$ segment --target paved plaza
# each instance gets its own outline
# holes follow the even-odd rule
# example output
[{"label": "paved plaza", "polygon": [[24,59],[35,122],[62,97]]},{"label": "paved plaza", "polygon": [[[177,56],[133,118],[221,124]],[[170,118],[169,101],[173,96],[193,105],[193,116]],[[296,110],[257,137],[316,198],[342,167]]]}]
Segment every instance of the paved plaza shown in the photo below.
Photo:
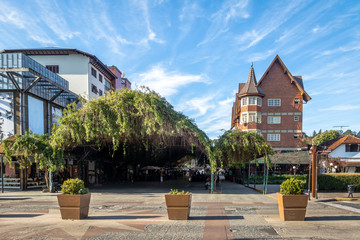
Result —
[{"label": "paved plaza", "polygon": [[[158,182],[150,182],[116,185],[99,188],[89,189],[92,193],[90,207],[89,218],[82,220],[62,220],[57,202],[56,193],[44,193],[33,190],[24,192],[16,191],[7,191],[0,195],[0,239],[359,239],[360,233],[360,201],[343,202],[333,201],[336,197],[346,197],[346,193],[319,194],[319,198],[309,201],[305,222],[284,222],[279,217],[275,192],[269,191],[269,195],[264,195],[254,190],[235,183],[225,182],[217,186],[218,194],[209,194],[204,188],[203,183],[189,183],[185,181],[167,181],[162,183]],[[189,221],[172,221],[167,219],[164,195],[171,187],[193,192],[191,213]],[[277,186],[270,186],[268,190],[274,190]]]}]

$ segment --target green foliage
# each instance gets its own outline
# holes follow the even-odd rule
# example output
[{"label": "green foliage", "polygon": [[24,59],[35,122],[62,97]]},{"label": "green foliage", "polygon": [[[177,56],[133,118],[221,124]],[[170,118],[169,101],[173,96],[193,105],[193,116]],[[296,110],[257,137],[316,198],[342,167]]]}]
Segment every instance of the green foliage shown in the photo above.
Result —
[{"label": "green foliage", "polygon": [[340,133],[338,131],[334,130],[331,130],[320,133],[313,138],[313,141],[316,141],[316,144],[319,145],[320,145],[325,142],[336,138],[340,137]]},{"label": "green foliage", "polygon": [[79,109],[75,103],[71,104],[66,108],[58,121],[60,125],[54,127],[51,139],[54,146],[65,149],[70,149],[80,145],[96,145],[100,150],[103,146],[107,146],[113,153],[122,148],[123,153],[126,154],[126,146],[130,144],[137,145],[143,145],[146,150],[150,148],[164,148],[167,146],[176,146],[181,145],[192,149],[196,148],[209,157],[211,163],[214,163],[209,144],[209,139],[205,133],[199,129],[193,121],[181,113],[175,111],[172,105],[156,93],[145,87],[140,90],[123,89],[119,91],[112,91],[107,93],[106,96],[95,99],[85,103]]},{"label": "green foliage", "polygon": [[75,179],[68,179],[64,181],[63,185],[61,185],[63,195],[64,194],[72,194],[70,195],[79,194],[87,194],[89,189],[85,188],[83,180],[77,178]]},{"label": "green foliage", "polygon": [[40,135],[32,134],[31,132],[27,132],[23,135],[17,135],[4,140],[3,141],[4,150],[5,154],[5,160],[10,163],[12,162],[12,156],[16,156],[18,160],[20,168],[24,168],[30,166],[32,163],[31,159],[33,158],[35,162],[39,164],[39,169],[45,169],[49,171],[55,171],[62,168],[64,165],[63,157],[63,153],[61,150],[54,148],[50,145],[50,140],[48,134]]},{"label": "green foliage", "polygon": [[[307,181],[308,177],[308,175],[307,174],[301,175],[292,175],[284,174],[282,175],[268,176],[268,184],[280,184],[284,182],[284,181],[288,179],[293,178],[303,181]],[[259,175],[257,176],[256,177],[256,183],[258,184],[262,184],[263,182],[263,175]],[[250,183],[253,183],[254,181],[254,176],[251,176],[250,179]]]},{"label": "green foliage", "polygon": [[189,192],[185,192],[184,190],[180,192],[179,193],[178,189],[171,189],[169,193],[169,194],[174,195],[188,195],[192,193]]},{"label": "green foliage", "polygon": [[292,178],[290,178],[282,183],[280,186],[280,193],[284,195],[296,195],[303,194],[303,192],[304,186],[302,181]]},{"label": "green foliage", "polygon": [[269,167],[270,165],[270,160],[269,156],[274,154],[273,150],[265,141],[261,135],[254,133],[248,133],[243,131],[237,130],[229,130],[224,133],[215,143],[214,152],[214,156],[217,161],[222,165],[229,166],[236,166],[240,164],[244,167],[244,163],[254,160],[263,155]]},{"label": "green foliage", "polygon": [[318,175],[318,180],[319,190],[329,190],[346,191],[347,189],[347,185],[351,184],[356,186],[356,189],[360,190],[360,173],[326,173],[328,174],[324,174]]}]

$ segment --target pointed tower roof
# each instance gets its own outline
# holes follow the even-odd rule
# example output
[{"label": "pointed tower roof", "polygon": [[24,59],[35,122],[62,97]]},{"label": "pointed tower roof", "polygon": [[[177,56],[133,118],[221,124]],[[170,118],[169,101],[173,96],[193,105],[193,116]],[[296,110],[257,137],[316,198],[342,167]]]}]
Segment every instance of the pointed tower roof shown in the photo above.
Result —
[{"label": "pointed tower roof", "polygon": [[251,66],[248,77],[247,81],[241,88],[239,92],[239,96],[254,95],[264,96],[265,95],[261,88],[259,86],[255,86],[258,84],[257,83],[253,66],[253,64],[251,64]]}]

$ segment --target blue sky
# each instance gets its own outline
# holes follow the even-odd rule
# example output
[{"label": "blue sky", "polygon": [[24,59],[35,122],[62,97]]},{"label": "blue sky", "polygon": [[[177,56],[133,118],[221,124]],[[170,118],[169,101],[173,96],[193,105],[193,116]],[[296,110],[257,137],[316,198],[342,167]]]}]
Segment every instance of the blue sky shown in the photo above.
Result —
[{"label": "blue sky", "polygon": [[315,130],[335,129],[332,126],[345,125],[358,132],[360,128],[360,1],[246,1],[181,1],[160,0],[148,1],[39,1],[26,1],[0,0],[0,49],[47,47],[53,46],[74,48],[94,54],[107,65],[115,65],[126,73],[133,86],[146,85],[166,98],[177,109],[195,120],[197,125],[213,138],[230,128],[231,108],[239,82],[245,82],[252,61],[258,81],[277,53],[293,75],[302,75],[306,90],[312,98],[304,107],[303,131],[310,135]]}]

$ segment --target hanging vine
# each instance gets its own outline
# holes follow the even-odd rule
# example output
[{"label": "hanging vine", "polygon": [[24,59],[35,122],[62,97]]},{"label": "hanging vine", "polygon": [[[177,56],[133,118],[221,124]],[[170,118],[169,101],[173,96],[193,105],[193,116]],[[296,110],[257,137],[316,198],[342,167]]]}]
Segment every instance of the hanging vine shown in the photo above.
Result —
[{"label": "hanging vine", "polygon": [[224,133],[219,139],[215,141],[214,153],[214,157],[218,163],[218,164],[228,166],[236,165],[236,166],[240,165],[244,167],[246,162],[254,160],[256,161],[257,158],[263,156],[266,161],[267,165],[270,166],[270,155],[273,155],[274,153],[273,149],[267,144],[261,135],[254,133],[248,133],[243,131],[237,130],[229,130]]},{"label": "hanging vine", "polygon": [[150,145],[154,147],[179,146],[180,145],[193,149],[195,148],[206,154],[212,163],[214,159],[210,150],[209,139],[205,133],[199,129],[193,121],[181,113],[175,111],[172,105],[155,92],[143,87],[139,90],[123,89],[119,91],[109,92],[106,96],[95,99],[85,103],[80,108],[74,103],[67,107],[58,121],[60,124],[53,129],[51,138],[54,148],[70,149],[79,145],[94,144],[100,149],[106,145],[114,153],[122,148],[125,154],[127,144],[142,144],[145,149],[149,149]]}]

